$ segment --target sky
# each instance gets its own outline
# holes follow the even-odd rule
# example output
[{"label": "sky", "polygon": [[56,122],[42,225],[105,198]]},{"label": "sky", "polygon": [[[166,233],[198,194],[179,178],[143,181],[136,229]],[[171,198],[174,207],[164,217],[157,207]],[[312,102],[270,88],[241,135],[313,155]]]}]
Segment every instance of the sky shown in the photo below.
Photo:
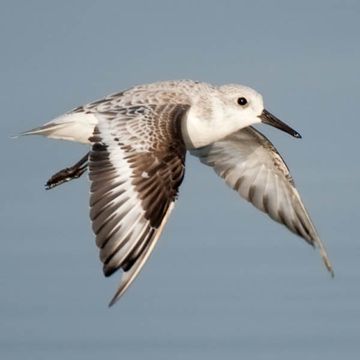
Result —
[{"label": "sky", "polygon": [[[6,359],[96,359],[100,357],[138,359],[210,359],[243,357],[250,359],[354,359],[360,353],[360,245],[358,231],[360,195],[358,189],[360,174],[358,162],[360,53],[360,3],[354,0],[282,1],[67,1],[3,1],[0,14],[0,65],[2,118],[0,122],[2,165],[0,195],[1,250],[0,255],[0,357]],[[118,283],[120,274],[104,279],[88,216],[89,183],[86,177],[46,192],[43,185],[54,172],[79,160],[87,150],[86,146],[36,137],[12,139],[12,135],[40,125],[77,106],[141,83],[185,78],[218,84],[239,83],[251,86],[263,94],[266,108],[301,133],[304,139],[298,140],[264,125],[258,126],[272,141],[285,158],[305,203],[327,248],[336,272],[332,280],[323,267],[318,253],[303,241],[250,206],[196,159],[188,155],[186,175],[176,207],[155,250],[140,275],[117,305],[109,309],[107,305]]]}]

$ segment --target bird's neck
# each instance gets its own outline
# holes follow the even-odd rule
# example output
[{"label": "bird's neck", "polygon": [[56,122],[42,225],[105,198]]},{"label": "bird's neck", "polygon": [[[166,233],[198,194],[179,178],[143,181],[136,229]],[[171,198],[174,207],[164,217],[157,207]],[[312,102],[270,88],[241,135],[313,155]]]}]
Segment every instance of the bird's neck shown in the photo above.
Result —
[{"label": "bird's neck", "polygon": [[234,121],[226,116],[226,112],[221,103],[216,105],[209,108],[191,107],[182,121],[182,134],[187,149],[192,149],[202,147],[210,144],[219,140],[240,129],[239,122]]}]

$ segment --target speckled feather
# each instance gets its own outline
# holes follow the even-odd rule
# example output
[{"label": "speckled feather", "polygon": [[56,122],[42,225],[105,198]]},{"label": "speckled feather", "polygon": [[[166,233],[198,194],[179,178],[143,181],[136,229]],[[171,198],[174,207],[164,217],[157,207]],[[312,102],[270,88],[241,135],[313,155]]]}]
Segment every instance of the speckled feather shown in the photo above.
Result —
[{"label": "speckled feather", "polygon": [[[123,270],[121,282],[110,304],[114,304],[126,290],[138,274],[154,247],[173,208],[185,172],[185,156],[188,149],[205,164],[213,167],[217,174],[244,198],[314,246],[318,247],[327,269],[333,274],[333,270],[323,245],[296,189],[288,168],[280,155],[268,139],[250,125],[261,122],[268,123],[300,138],[299,134],[264,109],[262,96],[253,89],[240,85],[215,86],[210,84],[184,80],[140,85],[79,107],[40,127],[27,131],[22,135],[43,135],[51,138],[70,140],[90,144],[91,148],[88,159],[84,158],[74,166],[58,172],[48,184],[55,186],[83,173],[88,160],[91,186],[90,203],[90,216],[105,275],[109,276],[119,269]],[[246,97],[244,106],[239,106],[238,97]]]}]

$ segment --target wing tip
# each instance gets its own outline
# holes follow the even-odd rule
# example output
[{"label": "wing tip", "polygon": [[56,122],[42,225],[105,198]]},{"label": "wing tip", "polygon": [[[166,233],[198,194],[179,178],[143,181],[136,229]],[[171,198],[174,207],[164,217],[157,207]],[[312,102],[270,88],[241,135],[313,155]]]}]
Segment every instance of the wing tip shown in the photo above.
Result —
[{"label": "wing tip", "polygon": [[121,278],[120,284],[118,288],[113,296],[110,301],[108,305],[109,308],[119,301],[119,300],[126,291],[132,282],[134,276],[132,276],[129,278],[126,273],[122,275],[122,280]]},{"label": "wing tip", "polygon": [[122,294],[118,291],[117,291],[112,298],[109,303],[108,306],[110,308],[119,300]]},{"label": "wing tip", "polygon": [[335,277],[335,273],[332,265],[326,253],[325,254],[321,254],[323,262],[327,270],[330,274],[331,278],[333,278]]},{"label": "wing tip", "polygon": [[331,278],[333,278],[335,277],[335,273],[333,267],[326,250],[322,242],[321,242],[319,238],[317,242],[316,240],[316,244],[319,249],[322,260],[327,270],[330,274]]}]

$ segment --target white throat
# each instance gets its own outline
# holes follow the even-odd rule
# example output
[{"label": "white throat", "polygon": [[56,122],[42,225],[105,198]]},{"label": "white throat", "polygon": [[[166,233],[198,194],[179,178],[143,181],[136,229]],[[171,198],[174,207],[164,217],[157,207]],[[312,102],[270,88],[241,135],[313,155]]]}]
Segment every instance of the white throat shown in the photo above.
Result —
[{"label": "white throat", "polygon": [[222,104],[216,104],[211,110],[198,112],[199,107],[191,107],[182,122],[182,133],[187,150],[205,146],[217,141],[237,131],[254,123],[250,118],[248,122],[245,120],[239,121],[239,114],[228,113],[226,107]]}]

